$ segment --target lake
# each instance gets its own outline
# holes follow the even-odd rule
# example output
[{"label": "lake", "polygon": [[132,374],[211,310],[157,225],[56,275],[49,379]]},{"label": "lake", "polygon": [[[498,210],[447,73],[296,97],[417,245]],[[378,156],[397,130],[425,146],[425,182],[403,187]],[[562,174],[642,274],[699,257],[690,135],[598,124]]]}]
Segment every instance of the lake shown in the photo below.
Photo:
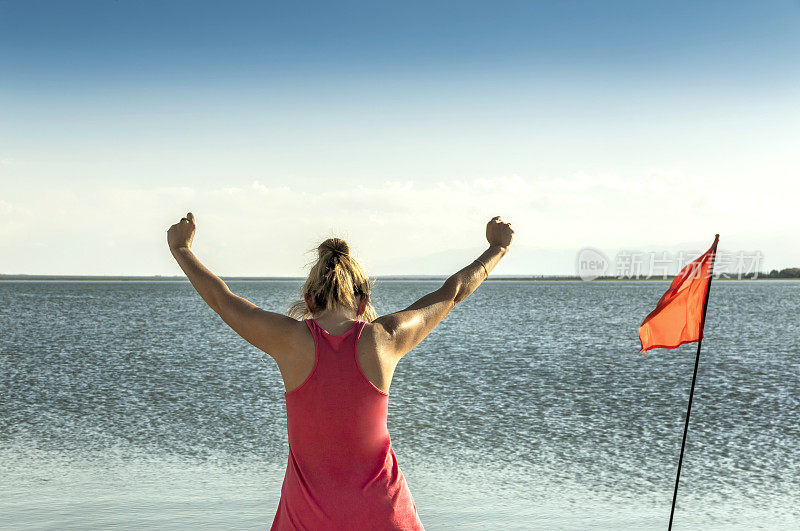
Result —
[{"label": "lake", "polygon": [[[288,453],[284,390],[275,362],[235,334],[202,300],[188,282],[114,282],[0,281],[0,527],[17,529],[140,528],[210,528],[265,529],[275,515]],[[668,519],[697,344],[639,354],[638,325],[655,306],[669,282],[488,281],[452,311],[432,334],[400,361],[390,391],[389,428],[396,453],[426,529],[665,529]],[[675,529],[800,528],[800,282],[758,280],[713,282],[675,518]],[[230,281],[231,290],[268,310],[282,312],[299,293],[300,281]],[[377,281],[372,297],[380,314],[400,310],[441,285],[442,281]]]}]

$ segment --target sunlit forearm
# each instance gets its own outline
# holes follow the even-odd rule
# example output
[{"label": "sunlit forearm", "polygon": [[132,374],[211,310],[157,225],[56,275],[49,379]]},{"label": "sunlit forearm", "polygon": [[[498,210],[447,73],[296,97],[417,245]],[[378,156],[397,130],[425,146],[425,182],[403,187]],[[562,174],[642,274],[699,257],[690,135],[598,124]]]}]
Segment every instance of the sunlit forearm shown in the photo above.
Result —
[{"label": "sunlit forearm", "polygon": [[173,256],[180,266],[195,289],[210,307],[216,311],[219,307],[219,301],[222,295],[230,291],[227,286],[223,281],[204,266],[198,259],[190,248],[186,247],[179,247],[171,250]]},{"label": "sunlit forearm", "polygon": [[488,249],[480,255],[479,259],[485,264],[486,272],[483,265],[475,261],[450,277],[446,283],[453,283],[456,287],[455,301],[456,305],[466,299],[486,279],[487,273],[491,272],[508,251],[508,248],[494,245],[490,245]]}]

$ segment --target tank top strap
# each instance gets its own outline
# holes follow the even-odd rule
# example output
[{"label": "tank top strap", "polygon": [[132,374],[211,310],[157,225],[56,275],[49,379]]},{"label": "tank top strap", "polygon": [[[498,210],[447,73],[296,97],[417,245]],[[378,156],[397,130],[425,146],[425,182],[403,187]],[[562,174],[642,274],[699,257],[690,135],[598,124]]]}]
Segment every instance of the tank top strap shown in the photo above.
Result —
[{"label": "tank top strap", "polygon": [[[361,331],[366,324],[366,321],[360,320],[355,321],[344,333],[334,335],[328,332],[318,324],[314,318],[304,319],[311,331],[319,351],[333,350],[337,352],[345,349],[350,350],[356,348],[356,342],[360,335]],[[328,348],[319,348],[321,345]]]}]

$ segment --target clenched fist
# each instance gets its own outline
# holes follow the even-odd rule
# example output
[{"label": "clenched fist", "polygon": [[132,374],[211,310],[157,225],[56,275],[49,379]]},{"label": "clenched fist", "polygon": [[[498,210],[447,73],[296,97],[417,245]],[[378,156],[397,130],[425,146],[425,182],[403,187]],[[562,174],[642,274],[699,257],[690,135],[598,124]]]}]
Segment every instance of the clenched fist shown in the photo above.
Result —
[{"label": "clenched fist", "polygon": [[488,222],[486,229],[486,237],[490,245],[508,248],[512,242],[514,231],[511,229],[510,224],[502,221],[501,216],[496,216]]},{"label": "clenched fist", "polygon": [[190,248],[196,229],[195,219],[192,212],[188,212],[186,217],[181,218],[179,222],[171,226],[167,232],[167,241],[171,251],[181,247]]}]

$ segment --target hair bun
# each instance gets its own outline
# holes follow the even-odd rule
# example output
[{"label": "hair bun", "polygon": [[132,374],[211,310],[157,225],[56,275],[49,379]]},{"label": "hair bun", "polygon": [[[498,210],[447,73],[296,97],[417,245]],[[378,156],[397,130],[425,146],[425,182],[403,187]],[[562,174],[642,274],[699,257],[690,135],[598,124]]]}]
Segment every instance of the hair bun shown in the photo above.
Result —
[{"label": "hair bun", "polygon": [[338,238],[329,238],[320,244],[318,248],[320,257],[327,253],[344,255],[348,257],[350,252],[348,244],[342,239]]}]

